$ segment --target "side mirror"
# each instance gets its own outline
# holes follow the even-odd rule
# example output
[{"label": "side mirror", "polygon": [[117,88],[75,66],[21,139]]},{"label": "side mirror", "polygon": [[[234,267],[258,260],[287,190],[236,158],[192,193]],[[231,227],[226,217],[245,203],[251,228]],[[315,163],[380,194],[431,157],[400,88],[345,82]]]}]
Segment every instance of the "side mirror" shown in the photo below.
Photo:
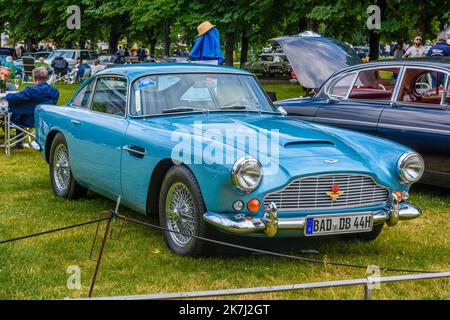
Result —
[{"label": "side mirror", "polygon": [[335,97],[329,97],[327,100],[328,103],[332,103],[335,104],[340,102],[340,99],[339,99]]},{"label": "side mirror", "polygon": [[279,106],[281,107],[277,107],[277,110],[281,115],[286,116],[288,115],[287,111],[283,108],[285,107]]},{"label": "side mirror", "polygon": [[273,102],[277,101],[277,97],[275,92],[270,92],[272,91],[268,92],[267,93],[267,94],[271,100]]}]

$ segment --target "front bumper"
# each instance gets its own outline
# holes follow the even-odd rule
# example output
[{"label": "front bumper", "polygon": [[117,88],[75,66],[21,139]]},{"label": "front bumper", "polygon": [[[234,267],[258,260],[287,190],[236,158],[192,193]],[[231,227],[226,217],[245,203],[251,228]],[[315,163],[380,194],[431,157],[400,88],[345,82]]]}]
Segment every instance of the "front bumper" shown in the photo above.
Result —
[{"label": "front bumper", "polygon": [[[235,234],[243,234],[259,232],[264,232],[267,237],[273,237],[278,234],[278,230],[304,230],[306,222],[306,217],[292,218],[278,218],[278,211],[275,204],[271,203],[269,207],[265,209],[265,213],[261,219],[250,219],[252,220],[241,219],[237,220],[231,219],[224,215],[212,212],[208,212],[204,214],[204,220],[216,227],[224,231]],[[373,212],[373,224],[385,223],[389,226],[395,226],[399,220],[411,220],[421,216],[421,210],[410,203],[404,201],[400,203],[396,196],[392,195],[390,207],[377,211]]]}]

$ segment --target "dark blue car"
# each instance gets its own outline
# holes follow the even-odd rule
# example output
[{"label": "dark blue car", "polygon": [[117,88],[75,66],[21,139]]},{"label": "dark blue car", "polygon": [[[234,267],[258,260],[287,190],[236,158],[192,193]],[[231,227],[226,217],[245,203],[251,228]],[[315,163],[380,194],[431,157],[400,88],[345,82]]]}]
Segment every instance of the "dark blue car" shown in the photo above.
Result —
[{"label": "dark blue car", "polygon": [[[355,65],[352,53],[334,41],[320,37],[309,38],[299,37],[277,38],[285,51],[298,77],[300,84],[309,89],[316,89],[314,97],[291,99],[277,102],[276,106],[282,106],[290,115],[301,119],[358,131],[380,136],[407,146],[420,153],[425,159],[426,170],[421,182],[448,188],[450,180],[450,95],[449,90],[450,58],[430,58],[399,60],[387,60]],[[314,60],[307,47],[322,49],[315,51]],[[338,67],[328,67],[334,62]]]}]

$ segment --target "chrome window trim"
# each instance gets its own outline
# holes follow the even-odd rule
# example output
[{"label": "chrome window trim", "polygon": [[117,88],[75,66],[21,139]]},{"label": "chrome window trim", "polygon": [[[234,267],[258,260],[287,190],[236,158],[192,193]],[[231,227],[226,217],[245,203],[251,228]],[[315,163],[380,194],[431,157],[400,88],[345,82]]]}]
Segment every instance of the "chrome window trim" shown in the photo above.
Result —
[{"label": "chrome window trim", "polygon": [[[422,66],[417,66],[413,65],[415,66],[404,66],[403,69],[403,73],[401,79],[401,83],[403,83],[403,79],[408,69],[421,70],[431,71],[443,73],[446,75],[446,79],[445,83],[448,87],[449,78],[450,76],[450,72],[448,71],[444,68],[428,66],[420,67]],[[441,103],[439,104],[428,104],[424,103],[410,102],[398,101],[398,95],[400,92],[400,85],[399,85],[397,93],[396,99],[391,102],[400,105],[409,105],[411,104],[419,106],[417,107],[424,106],[438,106],[445,107],[445,109],[448,105],[444,103],[444,100],[446,92],[446,86],[444,86],[444,92],[442,97],[441,98]]]},{"label": "chrome window trim", "polygon": [[357,71],[349,71],[351,72],[346,72],[340,75],[336,75],[336,77],[330,81],[329,85],[328,83],[324,91],[325,94],[330,98],[332,97],[337,98],[346,99],[349,93],[349,90],[352,86],[349,87],[345,96],[334,95],[330,93],[331,88],[339,81],[346,77],[347,76],[352,74],[353,73],[354,73],[354,77],[352,81],[350,82],[353,84],[358,73]]},{"label": "chrome window trim", "polygon": [[[137,119],[157,117],[175,115],[173,114],[163,114],[143,115],[137,116],[131,114],[132,102],[131,96],[132,92],[132,87],[134,83],[142,78],[150,76],[178,75],[191,74],[213,74],[232,75],[249,76],[254,78],[258,86],[262,91],[269,104],[273,109],[273,111],[268,111],[262,110],[258,111],[246,110],[241,110],[239,111],[262,113],[279,114],[276,110],[275,106],[268,96],[255,74],[248,73],[234,72],[222,72],[218,71],[216,72],[194,71],[186,71],[182,72],[172,72],[150,73],[141,75],[133,80],[134,81],[129,81],[128,100],[127,112],[130,119]],[[176,113],[176,115],[193,114],[206,114],[206,112],[198,111],[191,112],[182,112]],[[229,111],[218,111],[221,112],[231,112]],[[218,112],[216,111],[210,111],[208,112]],[[168,68],[166,67],[158,67],[161,68]],[[233,110],[234,112],[237,110]],[[209,67],[205,66],[207,68]]]},{"label": "chrome window trim", "polygon": [[[110,116],[118,118],[127,118],[127,108],[129,97],[129,82],[127,77],[123,75],[115,74],[100,74],[102,75],[95,76],[95,84],[93,90],[93,95],[92,93],[90,99],[89,103],[89,107],[86,110],[93,113],[100,114],[108,116]],[[104,78],[106,77],[115,77],[125,79],[126,83],[127,92],[125,96],[126,100],[125,106],[124,115],[115,115],[107,113],[100,112],[98,111],[92,110],[92,103],[95,92],[97,88],[98,81],[100,78]]]}]

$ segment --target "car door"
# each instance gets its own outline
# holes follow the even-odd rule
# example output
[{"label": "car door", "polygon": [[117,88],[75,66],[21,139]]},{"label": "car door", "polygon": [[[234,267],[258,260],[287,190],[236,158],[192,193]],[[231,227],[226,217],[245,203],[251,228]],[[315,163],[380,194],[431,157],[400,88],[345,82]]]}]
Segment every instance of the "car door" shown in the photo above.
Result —
[{"label": "car door", "polygon": [[326,94],[330,97],[327,104],[320,106],[318,110],[314,121],[326,124],[376,135],[378,122],[383,109],[389,105],[393,94],[400,70],[400,67],[374,67],[376,68],[364,69],[358,72],[352,72],[340,77],[331,83],[329,87],[325,89]]},{"label": "car door", "polygon": [[129,123],[125,116],[127,96],[127,79],[121,76],[109,75],[97,77],[94,89],[91,95],[88,109],[80,111],[70,120],[72,125],[72,140],[70,153],[76,164],[78,178],[91,189],[113,199],[121,194],[121,178],[120,174],[122,149],[123,140]]},{"label": "car door", "polygon": [[408,67],[405,71],[395,103],[390,107],[385,109],[381,115],[378,130],[383,137],[405,145],[420,153],[425,159],[427,179],[450,180],[450,111],[448,107],[450,100],[448,92],[448,73],[444,71],[430,68]]}]

